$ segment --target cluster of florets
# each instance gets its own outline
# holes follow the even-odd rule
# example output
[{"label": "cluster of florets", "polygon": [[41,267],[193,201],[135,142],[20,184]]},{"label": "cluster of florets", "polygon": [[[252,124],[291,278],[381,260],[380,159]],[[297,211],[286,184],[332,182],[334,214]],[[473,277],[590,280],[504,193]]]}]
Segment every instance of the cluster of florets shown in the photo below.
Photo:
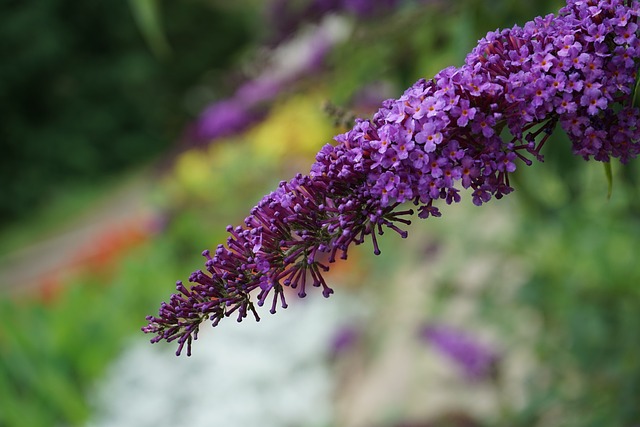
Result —
[{"label": "cluster of florets", "polygon": [[305,297],[309,285],[322,288],[325,296],[332,294],[322,275],[337,257],[346,258],[349,245],[371,239],[376,254],[380,253],[376,237],[388,228],[406,236],[401,227],[413,211],[397,207],[405,202],[414,202],[419,218],[441,215],[434,203],[442,198],[447,203],[459,202],[461,189],[467,189],[477,206],[513,191],[508,180],[518,161],[528,165],[542,158],[540,150],[559,122],[572,140],[575,154],[608,162],[612,156],[625,162],[637,155],[640,149],[639,110],[632,105],[640,48],[637,36],[639,3],[620,0],[596,1],[569,0],[558,16],[548,15],[518,27],[488,34],[468,56],[462,68],[446,68],[430,80],[419,80],[397,100],[387,100],[371,120],[357,120],[352,130],[336,137],[337,145],[326,145],[318,154],[309,176],[298,175],[261,200],[241,227],[229,228],[228,244],[218,246],[213,256],[206,250],[206,272],[198,271],[191,275],[192,288],[178,284],[178,293],[161,306],[159,317],[148,316],[149,325],[142,330],[156,334],[152,341],[178,339],[179,351],[194,338],[200,323],[208,318],[216,325],[222,318],[237,312],[240,321],[250,312],[259,320],[251,298],[253,294],[259,306],[271,298],[271,313],[279,302],[286,308],[283,286],[289,286]]}]

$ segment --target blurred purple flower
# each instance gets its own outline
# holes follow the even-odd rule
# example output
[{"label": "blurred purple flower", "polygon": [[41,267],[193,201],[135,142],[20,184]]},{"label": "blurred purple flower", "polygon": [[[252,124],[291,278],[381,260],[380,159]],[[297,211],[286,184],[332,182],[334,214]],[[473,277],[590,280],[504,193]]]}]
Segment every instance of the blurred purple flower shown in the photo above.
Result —
[{"label": "blurred purple flower", "polygon": [[307,57],[304,69],[305,72],[318,71],[323,67],[326,58],[334,44],[324,32],[319,32],[316,36],[311,39],[309,43],[309,51],[310,53]]},{"label": "blurred purple flower", "polygon": [[233,135],[243,131],[263,117],[265,104],[272,100],[288,87],[300,79],[319,71],[323,65],[327,55],[340,36],[332,33],[332,29],[319,26],[313,33],[301,38],[299,44],[285,45],[274,51],[275,56],[274,63],[255,79],[246,82],[238,88],[232,97],[215,102],[204,109],[196,121],[188,127],[185,138],[189,143],[202,144],[220,137]]},{"label": "blurred purple flower", "polygon": [[207,142],[214,139],[235,134],[244,130],[257,121],[261,116],[257,110],[251,108],[251,104],[247,104],[233,98],[229,99],[223,100],[208,106],[200,115],[197,121],[188,128],[186,132],[186,140],[194,142]]},{"label": "blurred purple flower", "polygon": [[354,346],[360,338],[362,330],[352,325],[347,325],[337,330],[331,340],[330,345],[330,353],[333,358],[340,356]]},{"label": "blurred purple flower", "polygon": [[469,334],[458,329],[443,325],[426,325],[420,329],[419,335],[424,341],[433,346],[440,352],[456,363],[468,379],[473,380],[487,379],[495,374],[497,365],[500,360],[500,355],[496,350],[482,343],[474,337]]},{"label": "blurred purple flower", "polygon": [[237,102],[247,105],[254,105],[272,99],[282,91],[284,84],[285,83],[275,78],[270,78],[260,77],[245,83],[238,88],[234,96]]},{"label": "blurred purple flower", "polygon": [[364,18],[388,11],[398,6],[401,2],[401,0],[343,0],[340,2],[343,9],[359,17]]}]

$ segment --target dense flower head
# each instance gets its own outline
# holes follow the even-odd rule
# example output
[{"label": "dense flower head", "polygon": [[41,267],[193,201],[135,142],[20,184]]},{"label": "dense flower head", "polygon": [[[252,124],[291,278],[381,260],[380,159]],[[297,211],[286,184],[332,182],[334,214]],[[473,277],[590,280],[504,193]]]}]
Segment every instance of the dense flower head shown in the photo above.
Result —
[{"label": "dense flower head", "polygon": [[533,160],[542,160],[541,149],[558,124],[567,132],[576,155],[601,161],[617,158],[624,163],[635,157],[640,149],[639,110],[632,105],[640,50],[637,34],[640,3],[622,0],[594,1],[570,0],[558,14],[537,18],[523,26],[489,33],[467,57],[463,66],[446,68],[429,80],[420,79],[399,98],[387,100],[370,120],[358,119],[351,130],[335,138],[336,144],[328,144],[318,153],[309,175],[298,175],[261,200],[242,226],[227,228],[230,234],[226,245],[221,245],[212,253],[205,251],[206,271],[196,271],[189,279],[194,285],[188,288],[179,282],[178,293],[162,306],[158,317],[149,316],[144,331],[157,334],[152,341],[178,339],[178,352],[196,336],[199,324],[208,318],[215,326],[222,318],[236,313],[240,321],[251,312],[259,320],[254,304],[286,307],[284,286],[295,289],[304,298],[310,286],[321,288],[326,297],[333,292],[322,275],[337,258],[346,258],[349,246],[371,240],[375,254],[380,254],[377,239],[388,228],[406,237],[402,226],[415,211],[400,206],[412,201],[419,217],[441,216],[436,204],[441,198],[447,205],[459,201],[465,188],[477,206],[512,192],[508,177],[521,162],[529,166]]}]

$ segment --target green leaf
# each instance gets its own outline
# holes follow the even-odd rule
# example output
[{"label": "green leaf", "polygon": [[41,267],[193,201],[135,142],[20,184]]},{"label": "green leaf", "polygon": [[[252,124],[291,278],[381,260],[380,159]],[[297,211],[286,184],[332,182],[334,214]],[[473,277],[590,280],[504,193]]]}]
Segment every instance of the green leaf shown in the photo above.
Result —
[{"label": "green leaf", "polygon": [[166,57],[170,52],[170,47],[162,28],[160,8],[158,0],[129,0],[129,2],[134,18],[147,43],[155,55],[162,58]]},{"label": "green leaf", "polygon": [[609,162],[604,162],[603,165],[604,165],[605,173],[608,182],[607,193],[607,199],[610,199],[612,194],[612,187],[613,183],[612,174],[612,170],[611,163]]}]

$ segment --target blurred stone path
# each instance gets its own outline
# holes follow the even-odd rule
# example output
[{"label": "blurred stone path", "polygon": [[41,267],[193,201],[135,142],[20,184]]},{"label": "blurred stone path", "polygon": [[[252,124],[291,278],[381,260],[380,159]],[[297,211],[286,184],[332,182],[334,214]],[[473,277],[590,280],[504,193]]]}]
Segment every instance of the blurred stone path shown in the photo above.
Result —
[{"label": "blurred stone path", "polygon": [[156,231],[161,221],[161,215],[149,202],[149,196],[152,186],[152,181],[149,173],[144,173],[123,183],[100,198],[84,211],[69,217],[65,223],[45,237],[0,257],[0,292],[14,294],[25,293],[47,294],[56,290],[64,280],[77,273],[106,263],[118,256],[119,252],[143,241]]}]

